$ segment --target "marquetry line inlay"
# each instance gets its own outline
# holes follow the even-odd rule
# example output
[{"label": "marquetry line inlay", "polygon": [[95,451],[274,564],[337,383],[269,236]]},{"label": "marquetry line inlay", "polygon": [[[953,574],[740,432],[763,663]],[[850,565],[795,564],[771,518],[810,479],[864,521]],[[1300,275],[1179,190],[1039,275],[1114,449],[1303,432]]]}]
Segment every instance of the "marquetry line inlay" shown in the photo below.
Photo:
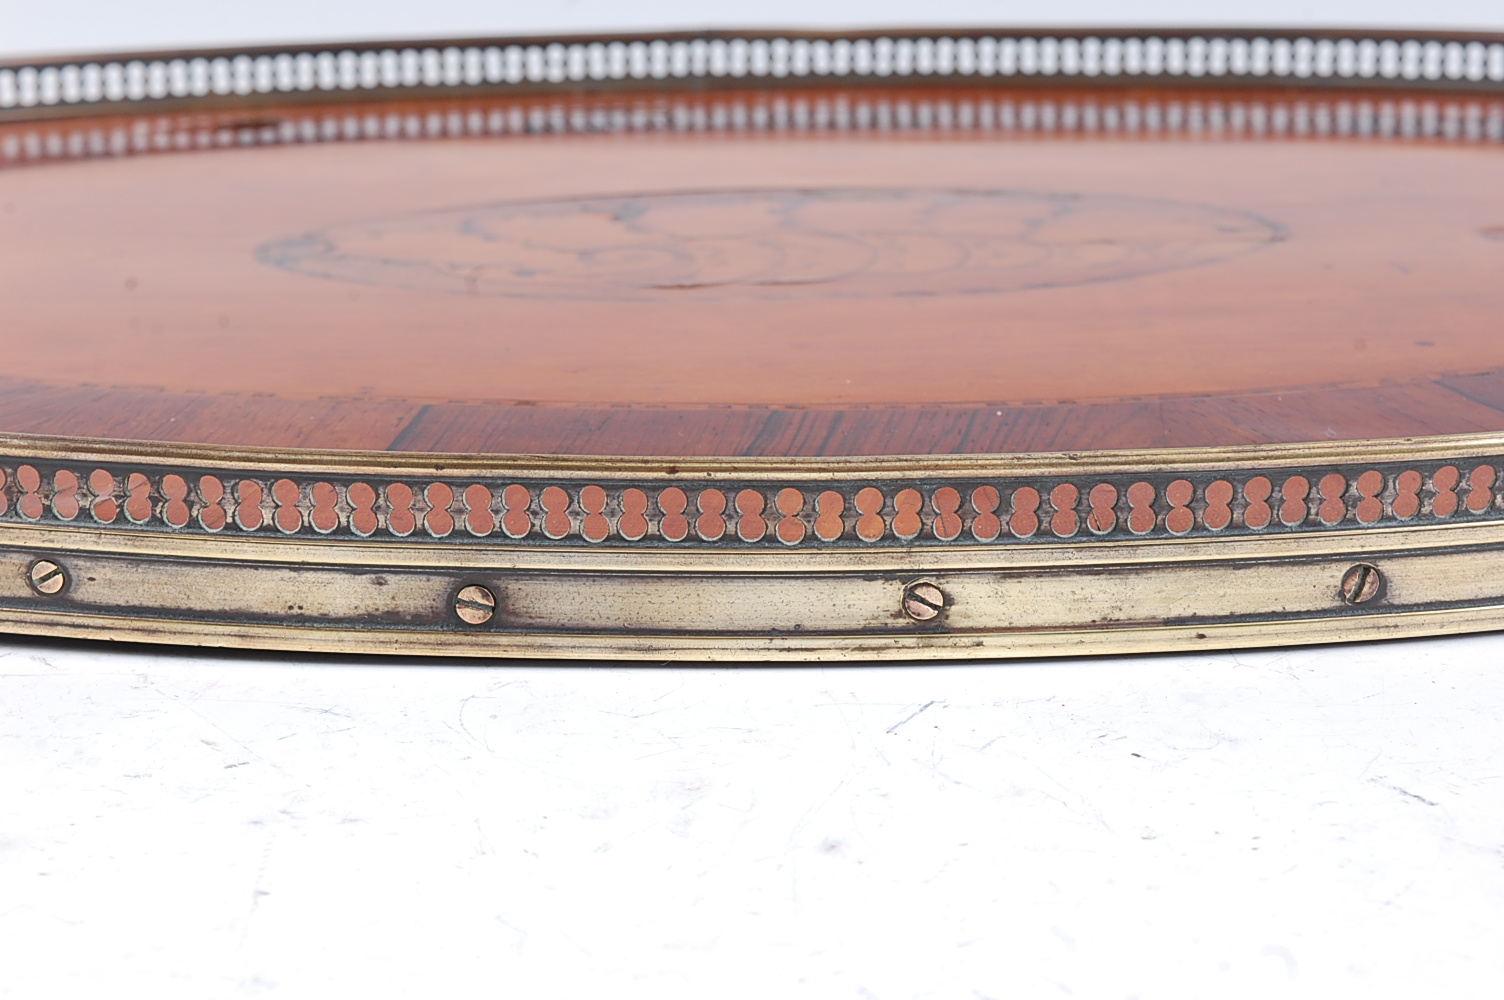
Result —
[{"label": "marquetry line inlay", "polygon": [[765,546],[964,545],[1257,534],[1284,531],[1328,531],[1485,516],[1504,517],[1499,470],[1504,458],[1346,468],[1298,468],[1187,475],[1163,474],[864,483],[734,482],[650,483],[315,477],[142,467],[80,467],[13,459],[0,464],[0,522],[68,524],[125,530],[212,534],[249,534],[365,539],[463,540],[538,545],[580,544]]}]

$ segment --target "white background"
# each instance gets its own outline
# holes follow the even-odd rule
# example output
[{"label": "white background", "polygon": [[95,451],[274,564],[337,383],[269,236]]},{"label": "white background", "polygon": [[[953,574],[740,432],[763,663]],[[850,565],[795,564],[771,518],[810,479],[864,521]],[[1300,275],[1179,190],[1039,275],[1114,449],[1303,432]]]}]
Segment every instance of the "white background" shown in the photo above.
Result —
[{"label": "white background", "polygon": [[[735,668],[294,658],[0,640],[0,995],[19,997],[444,997],[1112,997],[1499,997],[1504,970],[1504,639],[1477,638],[1233,654],[1001,664]],[[1504,27],[1504,10],[1494,3],[1099,3],[687,3],[296,2],[292,1],[0,2],[0,54],[319,38],[462,34],[667,25],[966,23],[1246,23]]]},{"label": "white background", "polygon": [[0,0],[0,53],[67,52],[276,41],[505,34],[606,29],[689,28],[720,26],[876,26],[921,24],[1140,25],[1336,25],[1475,28],[1497,30],[1504,26],[1504,10],[1498,0],[1171,0],[1132,2],[1101,0],[932,0],[922,3],[895,0],[593,0],[191,0]]}]

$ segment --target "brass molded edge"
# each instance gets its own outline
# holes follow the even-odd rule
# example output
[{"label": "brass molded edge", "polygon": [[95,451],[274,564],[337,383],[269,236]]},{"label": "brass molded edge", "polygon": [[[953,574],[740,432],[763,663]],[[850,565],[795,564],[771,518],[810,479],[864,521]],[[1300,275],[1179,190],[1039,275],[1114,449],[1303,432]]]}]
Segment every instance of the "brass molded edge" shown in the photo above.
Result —
[{"label": "brass molded edge", "polygon": [[[743,660],[921,659],[1122,653],[1355,640],[1484,630],[1504,625],[1504,579],[1491,571],[1504,551],[1504,522],[1477,522],[1322,534],[928,550],[890,546],[876,550],[561,550],[414,544],[331,545],[277,538],[149,535],[9,523],[0,530],[0,629],[29,634],[350,653]],[[1356,561],[1382,571],[1385,588],[1360,605],[1346,603],[1342,581]],[[26,580],[38,558],[58,565],[70,578],[68,590],[54,598],[36,594]],[[945,613],[916,621],[904,611],[905,596],[916,579],[934,586]],[[472,588],[485,591],[495,615],[459,616],[456,600]]]},{"label": "brass molded edge", "polygon": [[569,480],[646,478],[656,481],[700,481],[778,475],[818,481],[849,479],[907,480],[930,477],[1165,473],[1203,471],[1241,471],[1297,465],[1377,464],[1426,460],[1479,458],[1504,452],[1504,432],[1282,444],[1073,452],[986,453],[958,455],[841,456],[801,458],[731,457],[635,457],[433,453],[267,448],[0,433],[0,453],[76,463],[137,461],[142,463],[231,468],[276,473],[400,476],[460,475],[529,478],[555,477]]},{"label": "brass molded edge", "polygon": [[709,662],[823,662],[1033,658],[1055,656],[1152,654],[1443,636],[1504,629],[1504,602],[1481,607],[1404,612],[1356,623],[1349,617],[1225,624],[1149,625],[1104,632],[1069,630],[979,637],[936,634],[885,637],[705,636],[649,635],[629,636],[487,635],[481,644],[474,635],[370,633],[366,630],[162,621],[144,617],[71,615],[66,613],[26,614],[0,608],[0,631],[47,637],[315,653],[453,657],[704,661]]}]

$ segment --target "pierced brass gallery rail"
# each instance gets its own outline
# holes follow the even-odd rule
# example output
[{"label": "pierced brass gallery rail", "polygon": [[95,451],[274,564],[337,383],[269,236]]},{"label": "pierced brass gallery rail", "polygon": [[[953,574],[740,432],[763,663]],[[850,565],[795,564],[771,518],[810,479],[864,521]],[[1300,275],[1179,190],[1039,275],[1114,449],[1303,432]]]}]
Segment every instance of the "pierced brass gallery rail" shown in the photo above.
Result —
[{"label": "pierced brass gallery rail", "polygon": [[1504,458],[1432,464],[1404,463],[1366,468],[1298,467],[1267,471],[1100,477],[1005,479],[875,485],[859,481],[822,484],[756,481],[706,487],[610,482],[578,484],[450,478],[400,481],[188,470],[122,466],[90,468],[11,459],[0,465],[0,518],[173,531],[307,533],[335,538],[501,539],[532,544],[577,543],[871,544],[880,542],[978,544],[1046,539],[1219,535],[1285,530],[1317,531],[1501,514],[1504,509],[1496,471]]}]

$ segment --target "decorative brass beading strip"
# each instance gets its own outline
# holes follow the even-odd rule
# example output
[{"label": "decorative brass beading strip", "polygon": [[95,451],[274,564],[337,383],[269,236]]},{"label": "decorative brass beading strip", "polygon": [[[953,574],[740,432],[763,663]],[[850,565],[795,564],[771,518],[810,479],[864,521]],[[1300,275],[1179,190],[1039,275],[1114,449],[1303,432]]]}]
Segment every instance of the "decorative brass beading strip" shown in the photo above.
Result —
[{"label": "decorative brass beading strip", "polygon": [[526,92],[652,86],[659,89],[735,85],[933,81],[1087,81],[1098,84],[1272,84],[1497,90],[1504,79],[1504,35],[1472,32],[1293,28],[975,28],[949,27],[842,31],[730,30],[321,43],[0,60],[0,113],[152,107],[188,100],[207,107],[265,99]]},{"label": "decorative brass beading strip", "polygon": [[930,480],[896,483],[766,481],[669,484],[591,483],[461,478],[397,479],[261,474],[124,465],[93,467],[12,458],[0,466],[0,521],[64,523],[124,530],[212,534],[263,533],[362,540],[393,538],[556,545],[560,544],[856,546],[881,542],[921,545],[1013,544],[1042,541],[1248,535],[1282,531],[1330,531],[1504,515],[1498,457],[1484,460],[1142,475]]}]

